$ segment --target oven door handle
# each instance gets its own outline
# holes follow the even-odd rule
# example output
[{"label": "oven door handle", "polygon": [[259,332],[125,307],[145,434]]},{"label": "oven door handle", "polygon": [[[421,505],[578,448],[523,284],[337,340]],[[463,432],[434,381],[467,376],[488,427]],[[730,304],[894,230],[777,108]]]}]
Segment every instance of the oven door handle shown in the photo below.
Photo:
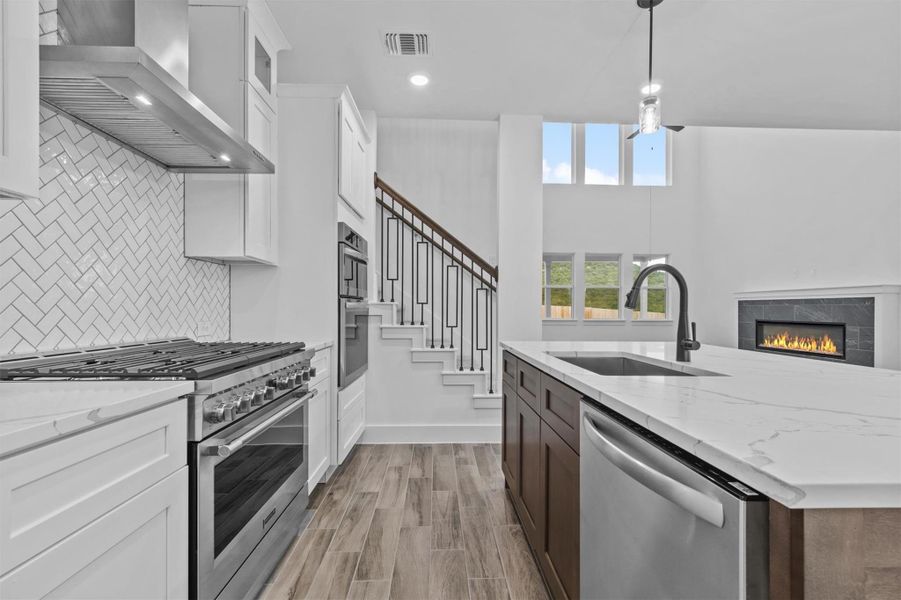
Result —
[{"label": "oven door handle", "polygon": [[204,454],[222,457],[223,458],[227,457],[239,449],[247,442],[278,421],[294,412],[299,408],[307,401],[319,392],[314,388],[298,398],[290,404],[271,415],[261,422],[243,434],[228,443],[208,446],[204,450]]}]

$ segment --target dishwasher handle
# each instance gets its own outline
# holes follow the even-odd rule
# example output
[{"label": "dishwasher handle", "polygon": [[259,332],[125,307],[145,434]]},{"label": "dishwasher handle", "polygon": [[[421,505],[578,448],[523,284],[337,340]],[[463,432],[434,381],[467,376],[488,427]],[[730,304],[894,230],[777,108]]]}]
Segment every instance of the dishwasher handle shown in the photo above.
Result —
[{"label": "dishwasher handle", "polygon": [[656,470],[628,453],[602,434],[593,420],[586,414],[583,418],[584,429],[589,439],[601,454],[625,474],[661,496],[716,527],[722,527],[724,523],[724,509],[719,501]]}]

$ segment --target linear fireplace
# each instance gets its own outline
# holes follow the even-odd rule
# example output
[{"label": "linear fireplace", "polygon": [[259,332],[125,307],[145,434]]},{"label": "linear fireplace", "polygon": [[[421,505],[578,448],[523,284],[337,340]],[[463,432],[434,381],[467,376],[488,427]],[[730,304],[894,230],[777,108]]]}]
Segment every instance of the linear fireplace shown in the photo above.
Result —
[{"label": "linear fireplace", "polygon": [[756,349],[764,351],[779,352],[844,360],[846,343],[846,325],[842,323],[833,323],[771,320],[756,320]]}]

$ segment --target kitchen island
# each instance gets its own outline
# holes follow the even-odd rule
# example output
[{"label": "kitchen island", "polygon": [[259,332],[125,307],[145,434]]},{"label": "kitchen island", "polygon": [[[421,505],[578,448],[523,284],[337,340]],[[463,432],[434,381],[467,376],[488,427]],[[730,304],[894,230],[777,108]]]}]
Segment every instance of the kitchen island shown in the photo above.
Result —
[{"label": "kitchen island", "polygon": [[[504,361],[505,453],[515,448],[523,461],[536,445],[540,465],[560,465],[579,460],[578,437],[578,417],[565,424],[574,403],[608,409],[769,497],[769,580],[771,597],[876,597],[901,591],[901,372],[709,346],[692,353],[692,363],[675,363],[675,344],[660,342],[507,342]],[[539,515],[527,505],[530,494],[548,506],[558,492],[540,485],[557,477],[557,488],[566,477],[540,471],[533,483],[524,466],[517,482],[505,456],[505,473],[526,531],[552,530],[548,523],[556,517],[559,527],[566,526],[566,509]],[[602,375],[583,368],[586,358],[633,358],[648,367],[690,372],[696,376],[654,375]],[[547,548],[536,550],[554,596],[568,597],[564,583],[568,559],[557,550],[556,565]],[[520,431],[536,431],[566,440],[573,457],[565,460],[567,446],[559,443],[528,444],[523,436],[510,445],[507,433],[515,420]],[[530,405],[513,419],[509,419],[512,406]],[[572,468],[557,470],[576,478]],[[538,532],[532,538],[547,545]],[[516,363],[513,373],[507,363]]]}]

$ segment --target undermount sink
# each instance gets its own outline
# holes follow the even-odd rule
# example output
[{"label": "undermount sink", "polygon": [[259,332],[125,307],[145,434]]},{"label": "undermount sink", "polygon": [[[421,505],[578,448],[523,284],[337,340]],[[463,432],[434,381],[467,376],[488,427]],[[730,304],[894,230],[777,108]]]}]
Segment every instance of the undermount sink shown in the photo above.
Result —
[{"label": "undermount sink", "polygon": [[550,354],[559,359],[597,374],[607,376],[720,376],[721,374],[696,368],[686,365],[680,365],[679,369],[673,369],[639,359],[620,355],[612,356],[571,356]]}]

